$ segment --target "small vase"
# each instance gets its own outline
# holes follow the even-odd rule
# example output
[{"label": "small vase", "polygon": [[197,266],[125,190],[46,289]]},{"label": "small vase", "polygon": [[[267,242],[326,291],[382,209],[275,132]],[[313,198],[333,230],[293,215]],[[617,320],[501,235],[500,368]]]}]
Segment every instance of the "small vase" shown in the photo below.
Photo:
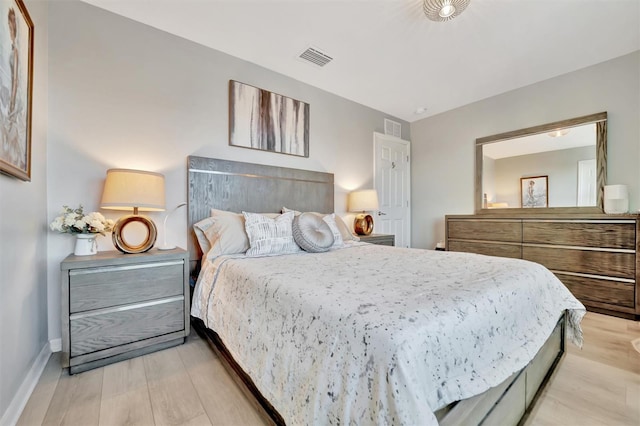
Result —
[{"label": "small vase", "polygon": [[76,234],[76,241],[75,245],[74,254],[78,256],[91,255],[95,255],[97,252],[97,244],[96,240],[97,234]]}]

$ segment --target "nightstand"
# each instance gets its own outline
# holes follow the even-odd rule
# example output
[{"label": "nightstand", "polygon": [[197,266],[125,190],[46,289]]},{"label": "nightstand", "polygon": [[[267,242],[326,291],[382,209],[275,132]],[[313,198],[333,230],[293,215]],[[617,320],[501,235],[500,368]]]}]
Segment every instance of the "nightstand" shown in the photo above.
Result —
[{"label": "nightstand", "polygon": [[61,264],[62,364],[73,374],[183,343],[190,330],[189,321],[188,253],[181,249],[163,251],[153,250],[139,254],[124,254],[118,251],[101,252],[90,256],[69,255]]},{"label": "nightstand", "polygon": [[368,243],[380,245],[395,246],[395,235],[391,234],[371,234],[366,236],[364,235],[359,235],[360,241]]}]

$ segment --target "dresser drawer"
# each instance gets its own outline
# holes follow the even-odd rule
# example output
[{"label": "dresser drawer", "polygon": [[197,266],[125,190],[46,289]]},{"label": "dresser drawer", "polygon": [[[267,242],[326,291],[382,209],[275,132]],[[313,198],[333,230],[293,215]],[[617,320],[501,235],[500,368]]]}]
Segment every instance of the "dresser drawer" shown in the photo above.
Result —
[{"label": "dresser drawer", "polygon": [[521,258],[521,245],[517,244],[510,244],[490,243],[470,241],[455,241],[449,240],[447,249],[450,251],[475,253],[479,254],[511,258]]},{"label": "dresser drawer", "polygon": [[627,253],[571,249],[552,247],[553,246],[537,247],[523,245],[522,251],[523,259],[539,263],[553,271],[561,271],[596,275],[609,276],[620,278],[635,279],[635,253]]},{"label": "dresser drawer", "polygon": [[184,261],[170,261],[168,262],[153,262],[134,265],[92,268],[73,270],[69,272],[70,298],[70,313],[73,313],[145,301],[183,294],[183,287]]},{"label": "dresser drawer", "polygon": [[635,221],[596,221],[574,222],[532,221],[523,221],[523,243],[550,244],[571,246],[635,250]]},{"label": "dresser drawer", "polygon": [[522,239],[522,222],[518,220],[514,221],[504,220],[454,220],[452,219],[447,222],[449,239],[480,240],[484,240],[506,242],[515,242],[520,243]]},{"label": "dresser drawer", "polygon": [[72,357],[109,348],[185,329],[184,296],[177,296],[168,299],[148,302],[116,308],[105,309],[82,314],[70,315],[70,346]]},{"label": "dresser drawer", "polygon": [[630,308],[635,308],[635,283],[630,283],[584,277],[574,276],[558,273],[556,275],[572,293],[577,298],[586,304],[593,302]]}]

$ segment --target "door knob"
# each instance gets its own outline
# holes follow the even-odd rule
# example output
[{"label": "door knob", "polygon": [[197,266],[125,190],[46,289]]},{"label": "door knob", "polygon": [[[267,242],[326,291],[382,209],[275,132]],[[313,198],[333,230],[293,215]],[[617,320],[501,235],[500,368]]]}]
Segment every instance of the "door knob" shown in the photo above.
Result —
[{"label": "door knob", "polygon": [[381,211],[378,211],[378,216],[386,215],[387,214]]}]

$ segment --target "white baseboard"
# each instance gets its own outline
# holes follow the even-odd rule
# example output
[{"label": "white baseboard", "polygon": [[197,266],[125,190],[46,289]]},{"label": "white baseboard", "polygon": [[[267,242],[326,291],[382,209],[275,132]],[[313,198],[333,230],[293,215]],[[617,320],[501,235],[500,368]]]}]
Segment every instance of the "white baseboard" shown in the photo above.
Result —
[{"label": "white baseboard", "polygon": [[[54,344],[55,340],[45,344],[33,363],[7,409],[0,419],[0,426],[14,426],[19,419],[21,414],[38,382],[39,379],[52,353],[51,348]],[[61,347],[61,340],[57,338],[59,344]]]},{"label": "white baseboard", "polygon": [[61,345],[61,338],[57,338],[57,339],[50,340],[50,349],[52,353],[60,352],[62,348]]}]

